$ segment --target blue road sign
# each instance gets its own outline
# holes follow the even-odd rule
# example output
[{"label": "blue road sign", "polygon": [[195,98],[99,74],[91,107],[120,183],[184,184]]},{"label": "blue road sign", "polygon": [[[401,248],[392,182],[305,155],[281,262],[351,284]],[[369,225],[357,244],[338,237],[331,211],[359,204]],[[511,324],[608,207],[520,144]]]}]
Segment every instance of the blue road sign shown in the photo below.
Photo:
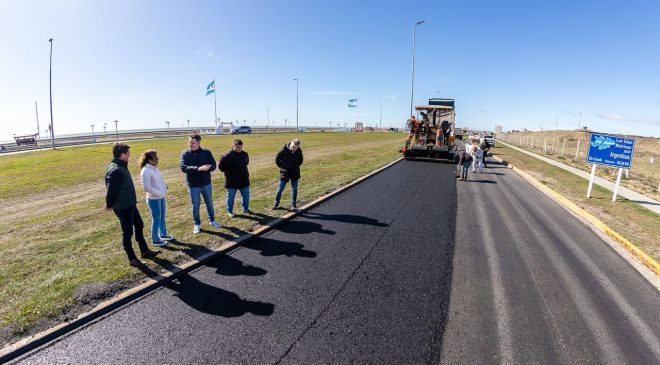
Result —
[{"label": "blue road sign", "polygon": [[595,164],[612,166],[622,168],[631,168],[634,150],[635,139],[592,133],[590,137],[589,152],[588,150],[587,162]]}]

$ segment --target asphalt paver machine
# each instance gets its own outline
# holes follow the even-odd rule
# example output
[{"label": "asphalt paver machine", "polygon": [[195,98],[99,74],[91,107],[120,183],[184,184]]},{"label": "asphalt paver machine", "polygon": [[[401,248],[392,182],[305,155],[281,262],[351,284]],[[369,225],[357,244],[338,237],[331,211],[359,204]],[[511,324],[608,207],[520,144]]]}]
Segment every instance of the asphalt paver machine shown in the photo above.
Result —
[{"label": "asphalt paver machine", "polygon": [[431,98],[428,105],[419,105],[414,108],[419,112],[419,119],[414,116],[407,120],[407,128],[410,132],[405,142],[405,146],[401,148],[400,152],[408,159],[436,159],[453,161],[455,151],[454,147],[456,139],[462,139],[462,131],[455,129],[455,108],[454,99],[438,98]]}]

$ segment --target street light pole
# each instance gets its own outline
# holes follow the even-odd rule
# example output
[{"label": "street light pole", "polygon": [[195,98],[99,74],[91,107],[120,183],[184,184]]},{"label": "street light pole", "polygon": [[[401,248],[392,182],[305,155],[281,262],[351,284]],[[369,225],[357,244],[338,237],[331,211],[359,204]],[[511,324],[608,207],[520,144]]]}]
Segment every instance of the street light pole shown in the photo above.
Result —
[{"label": "street light pole", "polygon": [[93,143],[95,143],[95,139],[94,128],[94,124],[91,124],[92,133]]},{"label": "street light pole", "polygon": [[380,102],[380,112],[379,125],[379,129],[382,129],[382,98],[383,97],[379,98]]},{"label": "street light pole", "polygon": [[52,54],[53,38],[49,38],[50,48],[50,56],[49,77],[49,82],[50,104],[50,117],[51,121],[50,125],[51,139],[52,148],[55,149],[54,140],[53,115],[52,102]]},{"label": "street light pole", "polygon": [[413,108],[414,86],[415,64],[415,48],[416,30],[416,26],[421,24],[425,22],[424,20],[416,22],[413,26],[413,38],[412,59],[412,69],[411,90],[410,112],[411,117],[413,114]]},{"label": "street light pole", "polygon": [[299,80],[296,78],[292,80],[295,80],[296,82],[296,133],[298,132],[299,128],[299,104],[299,89],[298,84],[299,86]]},{"label": "street light pole", "polygon": [[118,141],[118,120],[116,120],[114,121],[116,128],[116,141]]},{"label": "street light pole", "polygon": [[107,132],[106,128],[107,124],[105,121],[103,127],[104,131],[104,133],[107,137]]}]

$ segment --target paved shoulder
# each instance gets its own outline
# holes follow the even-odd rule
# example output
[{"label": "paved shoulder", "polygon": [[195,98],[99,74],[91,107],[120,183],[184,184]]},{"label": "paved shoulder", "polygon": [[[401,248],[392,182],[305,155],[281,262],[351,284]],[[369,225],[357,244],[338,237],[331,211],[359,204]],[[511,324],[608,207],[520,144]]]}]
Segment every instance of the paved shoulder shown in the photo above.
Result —
[{"label": "paved shoulder", "polygon": [[[255,240],[161,289],[21,359],[18,363],[41,364],[83,363],[88,364],[312,363],[429,363],[438,361],[448,301],[455,222],[456,192],[452,165],[403,161],[343,193],[274,232]],[[194,242],[181,242],[178,248],[183,249]]]}]

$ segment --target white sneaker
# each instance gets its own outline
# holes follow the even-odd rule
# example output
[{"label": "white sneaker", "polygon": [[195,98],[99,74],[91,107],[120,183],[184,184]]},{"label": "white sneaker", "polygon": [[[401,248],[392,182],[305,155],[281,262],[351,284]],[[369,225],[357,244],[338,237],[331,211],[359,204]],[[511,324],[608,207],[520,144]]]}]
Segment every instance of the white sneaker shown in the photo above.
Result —
[{"label": "white sneaker", "polygon": [[200,225],[194,225],[193,233],[195,234],[199,234],[201,232],[201,228]]},{"label": "white sneaker", "polygon": [[229,218],[234,218],[235,216],[235,214],[234,213],[230,213],[228,212],[227,214]]},{"label": "white sneaker", "polygon": [[218,222],[214,220],[215,221],[211,221],[210,224],[214,227],[219,229],[220,227],[221,229],[221,224]]},{"label": "white sneaker", "polygon": [[165,235],[160,237],[162,241],[170,241],[174,239],[175,238],[171,235]]}]

